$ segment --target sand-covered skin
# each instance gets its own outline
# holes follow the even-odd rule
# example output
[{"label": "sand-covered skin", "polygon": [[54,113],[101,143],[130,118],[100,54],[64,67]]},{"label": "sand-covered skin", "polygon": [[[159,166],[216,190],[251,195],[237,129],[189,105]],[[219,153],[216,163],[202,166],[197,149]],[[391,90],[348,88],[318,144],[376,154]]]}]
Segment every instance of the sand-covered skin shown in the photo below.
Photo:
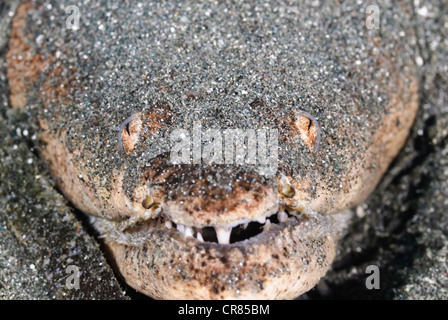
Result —
[{"label": "sand-covered skin", "polygon": [[[176,224],[192,227],[233,225],[278,211],[277,200],[289,210],[313,210],[320,214],[338,213],[362,201],[372,190],[405,141],[417,110],[418,84],[412,50],[404,36],[388,38],[377,30],[367,31],[364,16],[348,5],[339,12],[330,6],[258,4],[163,3],[162,12],[152,4],[98,3],[89,8],[89,16],[98,26],[70,31],[55,17],[61,10],[50,4],[25,2],[18,9],[14,19],[6,60],[11,106],[34,112],[41,129],[42,153],[59,188],[76,207],[86,213],[108,219],[136,221],[150,218],[143,203],[155,184],[160,188],[158,201],[165,215]],[[209,274],[231,272],[240,263],[206,266],[201,273],[184,278],[171,274],[166,267],[176,260],[177,251],[188,252],[200,244],[186,241],[173,245],[168,241],[150,241],[138,247],[132,242],[114,245],[115,240],[99,227],[120,272],[128,283],[142,292],[157,298],[291,298],[309,290],[325,273],[333,259],[336,237],[334,229],[318,219],[318,224],[328,231],[326,236],[304,221],[290,233],[278,237],[272,232],[241,244],[248,252],[256,251],[258,259],[240,258],[247,263],[248,272],[241,271],[242,278],[232,287],[223,278],[215,283],[220,290],[214,290]],[[166,160],[173,143],[168,139],[173,130],[191,127],[199,118],[205,128],[240,128],[267,129],[273,127],[279,131],[278,174],[259,181],[252,167],[223,169],[221,164],[202,164],[199,172],[187,164],[174,166]],[[319,148],[310,148],[308,140],[295,138],[294,126],[302,111],[310,115],[320,130]],[[301,246],[302,235],[307,235],[305,241],[322,245],[304,246],[299,256],[283,255],[274,267],[279,273],[271,273],[269,263],[274,255],[272,243],[281,239],[285,251]],[[273,182],[284,176],[297,192],[281,200],[269,195],[277,192]],[[396,31],[413,36],[412,29],[406,25],[406,10],[394,13]],[[205,264],[210,257],[198,253],[186,261],[190,270]],[[156,256],[159,249],[167,254],[153,264],[142,254],[147,251]],[[118,117],[122,114],[135,117],[125,128]],[[125,141],[116,127],[135,138]],[[175,279],[176,286],[167,284],[165,278]],[[174,295],[163,290],[177,287]],[[302,278],[295,288],[287,285]],[[126,259],[136,249],[136,259]],[[199,288],[204,287],[207,294],[202,295]],[[118,11],[120,15],[119,25],[115,15]],[[189,293],[187,288],[198,286]]]},{"label": "sand-covered skin", "polygon": [[[321,126],[323,121],[323,125],[326,125],[325,120],[326,122],[325,118],[329,118],[328,117],[329,114],[324,111],[320,110],[317,106],[316,108],[318,110],[314,114],[318,113],[321,114],[327,117],[323,117],[322,119],[325,119],[321,122]],[[359,136],[355,136],[354,139],[355,143],[359,141],[360,142],[362,142],[364,138],[365,140],[365,135],[361,135]],[[87,128],[87,124],[80,122],[82,123],[76,123],[76,126],[80,126],[84,128],[84,124]],[[366,95],[361,98],[363,99],[373,99],[371,95]],[[104,160],[106,161],[110,160],[110,159],[114,153],[107,153],[110,155]],[[120,115],[120,119],[124,120],[129,114],[125,114],[127,115]],[[341,162],[341,158],[335,157],[333,161],[337,162],[337,161]],[[132,170],[129,170],[128,173],[131,178],[133,176],[131,175],[136,173],[135,172],[133,173]],[[342,114],[338,114],[337,111],[338,110],[337,107],[334,115],[339,116]],[[341,125],[347,125],[347,122],[343,121],[342,120]],[[355,121],[355,126],[351,128],[353,128],[353,130],[356,130],[356,123],[360,124],[359,123]],[[353,122],[354,118],[351,118],[350,112],[348,112],[349,116],[348,116]],[[334,182],[338,180],[335,180],[335,176],[331,176]],[[304,79],[307,81],[312,81],[312,79]],[[111,120],[109,119],[104,119],[105,122]],[[140,157],[140,161],[144,161],[144,159]],[[323,164],[323,170],[325,170],[325,166]],[[115,121],[114,123],[119,123],[119,121]],[[304,163],[306,163],[306,161],[308,160],[304,159]],[[404,22],[402,21],[403,24],[406,24],[405,20]],[[306,96],[302,99],[306,100]],[[115,145],[115,143],[111,143],[111,145]],[[302,149],[306,151],[308,149],[306,149],[304,148]],[[111,162],[107,162],[107,164],[111,164]],[[372,106],[375,106],[375,103],[373,103]],[[325,139],[325,138],[329,139],[327,138],[329,137],[324,137],[324,141]],[[127,181],[132,181],[132,179],[130,179]],[[312,106],[309,108],[313,109],[313,107]],[[98,154],[95,154],[95,156],[98,156]],[[93,150],[93,147],[90,149]],[[128,160],[124,160],[122,161],[127,161]],[[326,171],[321,171],[324,172],[328,172]],[[333,98],[333,95],[332,97],[329,98]],[[338,117],[335,118],[339,119]],[[117,161],[121,161],[122,160],[119,160]],[[309,44],[312,45],[312,44],[313,43]],[[313,81],[318,81],[316,80],[315,80]],[[271,81],[269,82],[274,82],[272,81]],[[346,119],[345,119],[343,120],[348,120]],[[88,132],[88,130],[85,131]],[[110,150],[108,151],[112,150],[111,148]],[[326,158],[325,158],[323,159],[328,159]],[[310,104],[313,105],[312,103]],[[112,146],[110,146],[111,147],[112,149]]]},{"label": "sand-covered skin", "polygon": [[[28,34],[23,56],[31,50],[30,66],[44,68],[42,76],[25,75],[25,81],[42,89],[30,94],[36,98],[27,106],[38,113],[56,135],[68,134],[61,139],[73,154],[75,169],[82,172],[80,181],[69,182],[79,188],[84,184],[95,191],[94,197],[111,204],[95,213],[106,216],[129,216],[123,202],[114,203],[117,182],[128,197],[144,197],[135,188],[144,185],[144,169],[151,159],[170,150],[169,133],[176,129],[192,127],[195,120],[200,119],[204,128],[278,128],[280,137],[279,168],[299,182],[305,182],[306,193],[313,197],[324,195],[314,206],[320,212],[338,211],[342,194],[354,189],[360,175],[372,169],[367,168],[360,173],[352,173],[353,165],[366,165],[365,152],[372,145],[375,133],[385,121],[386,110],[398,98],[408,107],[416,88],[413,77],[415,73],[412,42],[408,41],[414,35],[404,8],[393,6],[384,10],[383,19],[388,15],[394,18],[379,31],[366,29],[364,7],[347,5],[337,9],[331,6],[287,5],[277,8],[274,4],[261,6],[254,4],[211,5],[186,3],[180,4],[159,4],[160,9],[152,8],[153,4],[132,5],[99,3],[88,8],[90,19],[86,16],[81,21],[87,26],[76,31],[65,29],[65,19],[49,19],[60,13],[60,9],[45,5],[31,9],[24,33]],[[167,106],[172,117],[137,146],[129,156],[118,153],[117,129],[123,120],[135,113],[154,110],[156,106]],[[292,131],[285,123],[299,108],[317,118],[322,131],[320,151],[314,155],[302,140],[283,141]],[[8,52],[9,81],[14,83],[21,68],[20,52]],[[412,122],[412,112],[397,111]],[[87,202],[81,206],[94,211]]]},{"label": "sand-covered skin", "polygon": [[[0,159],[0,300],[15,299],[127,299],[92,234],[88,233],[70,205],[55,188],[42,160],[31,146],[37,141],[36,128],[25,113],[13,113],[9,105],[4,53],[0,58],[0,136],[1,144]],[[9,24],[19,1],[12,1],[0,8],[0,50],[3,54],[7,46]],[[80,289],[67,287],[67,277],[74,273],[65,272],[70,265],[78,267],[81,273],[79,278]]]},{"label": "sand-covered skin", "polygon": [[[419,43],[416,60],[420,61],[419,72],[421,83],[420,103],[422,107],[419,111],[414,128],[406,145],[378,188],[364,204],[356,208],[349,231],[340,243],[340,252],[331,271],[321,285],[310,293],[307,298],[321,299],[326,298],[351,299],[355,298],[376,299],[435,299],[446,300],[448,296],[448,234],[447,206],[448,188],[447,184],[448,166],[447,162],[448,120],[448,77],[448,7],[437,1],[426,1],[415,5],[413,10],[414,24]],[[367,290],[365,284],[366,275],[365,270],[368,265],[377,265],[380,270],[381,290]]]}]

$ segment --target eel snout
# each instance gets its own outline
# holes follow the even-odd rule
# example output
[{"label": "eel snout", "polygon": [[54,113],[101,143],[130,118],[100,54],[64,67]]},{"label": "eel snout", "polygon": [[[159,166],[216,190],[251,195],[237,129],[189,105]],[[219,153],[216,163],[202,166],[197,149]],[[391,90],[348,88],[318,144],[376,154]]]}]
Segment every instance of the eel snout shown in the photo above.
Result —
[{"label": "eel snout", "polygon": [[266,178],[255,173],[224,166],[196,167],[187,166],[175,172],[166,179],[166,190],[164,211],[173,221],[186,225],[203,226],[216,225],[220,226],[233,225],[239,222],[260,218],[278,210],[279,202],[274,179]]},{"label": "eel snout", "polygon": [[237,243],[254,237],[260,233],[271,230],[274,225],[287,224],[296,218],[302,219],[307,216],[307,202],[303,192],[297,191],[286,175],[282,172],[276,177],[268,177],[249,170],[243,166],[238,167],[232,166],[218,165],[214,166],[187,166],[171,167],[170,174],[163,179],[158,188],[150,189],[150,195],[141,203],[154,213],[145,216],[150,219],[141,226],[145,219],[141,219],[135,224],[125,224],[130,232],[137,232],[148,231],[147,226],[163,225],[169,229],[173,228],[181,232],[184,236],[196,238],[199,242],[213,242],[221,244]]}]

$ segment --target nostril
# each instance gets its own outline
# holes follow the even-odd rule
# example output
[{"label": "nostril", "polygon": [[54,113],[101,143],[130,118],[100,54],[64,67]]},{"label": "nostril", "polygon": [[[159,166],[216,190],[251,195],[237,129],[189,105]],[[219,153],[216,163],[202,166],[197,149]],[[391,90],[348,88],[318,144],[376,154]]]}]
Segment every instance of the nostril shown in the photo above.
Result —
[{"label": "nostril", "polygon": [[293,198],[295,195],[295,190],[287,178],[283,173],[278,183],[278,190],[280,194],[288,198]]},{"label": "nostril", "polygon": [[290,184],[286,183],[284,184],[280,184],[279,188],[279,192],[284,196],[288,198],[293,198],[295,194],[295,190]]},{"label": "nostril", "polygon": [[142,205],[145,209],[149,209],[150,208],[155,204],[154,200],[150,194],[149,196],[144,199],[146,200],[143,200]]}]

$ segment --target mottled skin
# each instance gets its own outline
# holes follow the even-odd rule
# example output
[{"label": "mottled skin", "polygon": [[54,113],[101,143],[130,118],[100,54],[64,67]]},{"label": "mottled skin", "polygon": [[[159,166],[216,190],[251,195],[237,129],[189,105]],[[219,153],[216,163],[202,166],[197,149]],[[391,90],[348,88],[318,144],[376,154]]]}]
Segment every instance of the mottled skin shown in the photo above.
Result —
[{"label": "mottled skin", "polygon": [[[7,59],[11,104],[16,108],[27,108],[40,123],[41,153],[47,160],[56,184],[76,207],[93,217],[92,222],[103,236],[118,271],[129,285],[155,298],[178,299],[266,298],[273,299],[291,299],[312,288],[330,267],[336,252],[337,230],[328,214],[340,212],[361,202],[374,188],[405,140],[416,114],[418,86],[411,45],[397,33],[413,34],[408,25],[409,9],[406,5],[383,5],[381,30],[366,30],[365,14],[356,6],[298,4],[218,3],[146,3],[141,6],[118,1],[98,2],[85,9],[81,27],[76,31],[66,29],[63,5],[25,2],[18,10],[14,19]],[[203,128],[276,128],[279,133],[278,173],[271,177],[259,175],[256,166],[216,165],[173,165],[169,162],[170,132],[180,128],[191,128],[199,118]],[[255,237],[229,244],[202,242],[153,221],[160,219],[190,227],[231,226],[265,217],[285,209],[296,213],[286,221],[273,224]]]}]

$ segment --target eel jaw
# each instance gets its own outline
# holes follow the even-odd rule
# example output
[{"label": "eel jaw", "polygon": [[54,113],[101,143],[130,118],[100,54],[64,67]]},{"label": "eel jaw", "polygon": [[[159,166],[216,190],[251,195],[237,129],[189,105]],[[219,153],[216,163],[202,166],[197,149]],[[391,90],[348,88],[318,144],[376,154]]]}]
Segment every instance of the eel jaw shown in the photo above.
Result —
[{"label": "eel jaw", "polygon": [[139,234],[143,237],[145,232],[152,232],[156,230],[166,230],[175,229],[186,237],[190,237],[195,239],[199,242],[212,242],[224,245],[232,244],[238,242],[250,239],[263,232],[267,232],[276,225],[280,224],[284,227],[294,219],[298,222],[308,218],[306,214],[296,211],[283,208],[274,212],[269,212],[263,216],[251,219],[243,219],[228,225],[212,225],[208,226],[186,225],[176,222],[167,215],[160,211],[158,214],[153,215],[154,218],[134,225],[121,230],[127,233]]},{"label": "eel jaw", "polygon": [[[151,220],[121,231],[116,227],[118,223],[92,216],[92,223],[104,239],[119,273],[130,286],[143,293],[158,299],[292,299],[313,288],[329,268],[335,256],[336,239],[330,217],[314,213],[305,214],[285,209],[262,218],[236,223],[232,226],[219,226],[199,227],[177,224],[161,213]],[[248,226],[244,229],[246,222]],[[253,230],[258,229],[258,233]]]}]

